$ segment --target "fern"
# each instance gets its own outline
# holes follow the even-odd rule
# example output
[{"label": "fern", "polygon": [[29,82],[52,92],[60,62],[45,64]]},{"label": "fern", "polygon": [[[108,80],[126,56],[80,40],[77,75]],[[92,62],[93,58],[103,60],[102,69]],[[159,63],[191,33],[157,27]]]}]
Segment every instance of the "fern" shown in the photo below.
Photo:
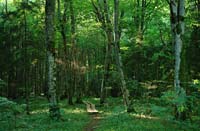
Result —
[{"label": "fern", "polygon": [[7,118],[12,118],[19,114],[23,112],[24,110],[23,106],[19,105],[16,103],[12,101],[11,101],[4,97],[0,97],[0,120],[3,120]]}]

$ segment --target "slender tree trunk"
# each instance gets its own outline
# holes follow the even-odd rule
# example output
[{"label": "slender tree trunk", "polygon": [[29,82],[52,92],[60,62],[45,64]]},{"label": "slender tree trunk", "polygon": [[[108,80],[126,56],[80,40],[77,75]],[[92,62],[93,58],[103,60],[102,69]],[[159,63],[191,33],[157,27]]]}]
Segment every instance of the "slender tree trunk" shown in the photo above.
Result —
[{"label": "slender tree trunk", "polygon": [[[25,50],[24,54],[25,58],[24,59],[24,67],[25,65],[24,72],[24,78],[25,90],[26,104],[26,113],[29,114],[30,114],[29,109],[29,92],[28,83],[27,85],[28,81],[27,76],[28,78],[27,74],[28,70],[27,72],[28,65],[26,64],[28,60],[27,59],[27,44],[26,46],[27,40],[27,21],[26,14],[26,10],[25,8],[23,12],[24,14],[24,43],[23,41]],[[28,4],[28,0],[24,1],[27,3],[25,4]]]},{"label": "slender tree trunk", "polygon": [[[184,26],[185,8],[185,0],[178,0],[178,2],[175,1],[177,0],[170,0],[169,5],[170,3],[171,26],[172,32],[173,42],[175,46],[175,61],[174,78],[174,83],[175,91],[177,95],[177,97],[184,97],[186,96],[185,91],[184,89],[180,87],[180,70],[181,60],[182,42],[182,37],[184,33]],[[180,113],[179,109],[181,105],[178,103],[176,104],[175,113],[176,115],[174,116],[178,119],[185,119],[183,118],[184,113],[182,110]]]},{"label": "slender tree trunk", "polygon": [[71,106],[73,103],[72,98],[74,93],[74,89],[76,89],[76,72],[74,66],[75,68],[76,58],[76,23],[74,11],[73,0],[70,0],[69,2],[70,6],[70,10],[71,26],[71,36],[72,52],[72,63],[74,62],[74,64],[72,64],[72,67],[71,69],[74,70],[70,73],[73,73],[70,75],[73,75],[72,83],[72,87],[69,88],[69,92],[68,94],[69,100],[68,98],[68,102]]},{"label": "slender tree trunk", "polygon": [[[66,92],[67,92],[67,88],[71,88],[69,86],[67,73],[68,75],[69,73],[69,63],[67,62],[68,56],[69,51],[67,51],[67,42],[66,31],[67,17],[68,1],[69,0],[64,0],[64,9],[61,25],[61,32],[63,40],[64,54],[65,66],[66,64],[64,71],[64,76],[65,86],[64,84],[65,88],[65,92]],[[66,94],[68,93],[66,93],[64,93]]]},{"label": "slender tree trunk", "polygon": [[138,30],[140,26],[139,22],[140,24],[140,0],[137,0],[135,5],[136,7],[136,15],[134,19],[135,25],[137,30]]},{"label": "slender tree trunk", "polygon": [[104,66],[104,72],[101,83],[101,87],[100,100],[100,104],[106,103],[105,102],[105,97],[106,99],[105,90],[106,82],[109,76],[110,61],[111,46],[109,41],[108,44],[106,46],[106,52]]},{"label": "slender tree trunk", "polygon": [[64,84],[63,84],[65,88],[64,89],[66,93],[67,91],[67,86],[69,85],[68,82],[67,76],[69,69],[68,70],[69,65],[68,67],[67,56],[68,55],[67,52],[68,54],[67,49],[67,43],[66,30],[67,18],[68,0],[64,0],[64,11],[62,17],[61,16],[60,1],[61,0],[57,0],[57,2],[58,10],[57,8],[58,13],[58,17],[60,29],[61,37],[62,35],[64,54],[64,63],[65,63],[63,67],[64,70],[63,75],[64,75],[63,78],[64,76],[63,80]]},{"label": "slender tree trunk", "polygon": [[115,57],[118,70],[120,76],[121,84],[121,89],[123,97],[125,107],[126,107],[128,112],[135,111],[132,107],[132,110],[130,106],[129,95],[129,91],[127,90],[125,78],[124,77],[123,66],[120,53],[119,48],[120,50],[120,45],[119,28],[119,0],[114,0],[114,39],[115,49],[114,47],[115,53]]},{"label": "slender tree trunk", "polygon": [[[70,59],[69,64],[69,86],[67,86],[68,88],[67,92],[68,90],[67,94],[68,92],[67,96],[68,94],[68,103],[69,105],[73,105],[73,98],[72,100],[73,96],[73,93],[72,95],[73,91],[73,66],[71,61],[73,60],[71,59]],[[71,50],[69,55],[71,56],[69,58],[72,58],[72,54],[73,55]]]},{"label": "slender tree trunk", "polygon": [[100,104],[101,104],[105,103],[106,93],[105,95],[105,90],[106,82],[109,76],[109,72],[111,57],[112,46],[113,42],[112,25],[109,17],[109,13],[107,0],[104,0],[104,15],[105,19],[104,23],[102,20],[102,24],[106,27],[103,27],[106,33],[107,38],[106,51],[105,57],[104,68],[104,72],[101,84],[101,89],[100,100]]},{"label": "slender tree trunk", "polygon": [[8,0],[5,0],[5,11],[7,15],[8,12]]},{"label": "slender tree trunk", "polygon": [[47,52],[48,70],[48,86],[50,106],[49,108],[50,116],[53,119],[59,119],[60,117],[60,113],[58,105],[56,98],[56,82],[55,73],[56,69],[55,56],[55,48],[54,50],[55,43],[54,34],[55,36],[55,31],[54,27],[55,21],[54,23],[55,15],[55,0],[46,0],[46,7],[45,5],[46,16],[45,20],[46,24],[46,36]]},{"label": "slender tree trunk", "polygon": [[[85,83],[84,85],[85,81],[84,83],[85,68],[86,67],[82,66],[82,64],[79,64],[78,70],[77,73],[78,71],[76,78],[77,78],[77,82],[76,97],[76,103],[80,104],[83,103],[82,99],[83,89],[85,89]],[[84,52],[83,50],[79,51],[81,52],[79,58],[80,63],[83,63],[83,65],[85,65]]]},{"label": "slender tree trunk", "polygon": [[[103,77],[101,83],[101,89],[100,100],[100,104],[103,104],[105,101],[105,90],[106,82],[108,78],[109,74],[109,69],[111,58],[112,45],[114,44],[113,35],[113,26],[110,19],[109,13],[108,0],[106,0],[98,1],[98,2],[97,6],[93,0],[91,0],[93,6],[95,10],[95,13],[98,19],[102,24],[102,28],[103,28],[106,34],[107,39],[106,50],[104,66],[104,72]],[[121,57],[119,53],[119,30],[118,23],[119,11],[118,7],[119,1],[115,1],[115,10],[116,8],[115,17],[115,34],[118,34],[116,35],[115,36],[115,48],[116,60],[121,78],[122,87],[122,91],[124,99],[124,103],[127,107],[130,105],[129,98],[128,99],[129,95],[128,91],[126,88],[126,83],[124,79],[124,75],[123,73],[122,66]],[[103,4],[103,8],[102,6]],[[102,2],[104,3],[101,3]]]},{"label": "slender tree trunk", "polygon": [[67,0],[64,0],[64,9],[61,25],[61,32],[63,39],[64,53],[66,59],[67,61],[67,42],[66,33],[66,29],[67,15],[67,8],[68,8],[67,4]]},{"label": "slender tree trunk", "polygon": [[136,40],[136,44],[141,45],[142,45],[144,37],[144,33],[145,21],[146,4],[146,0],[137,0],[136,3],[136,7],[137,5],[136,10],[137,12],[135,13],[137,13],[135,17],[135,24],[137,31],[136,29],[137,33],[136,31],[137,35]]},{"label": "slender tree trunk", "polygon": [[[84,103],[82,102],[82,91],[81,88],[83,89],[85,85],[84,85],[84,82],[82,77],[83,77],[83,74],[81,73],[81,71],[79,71],[79,73],[77,74],[78,76],[77,76],[77,81],[79,81],[77,82],[78,85],[77,85],[77,90],[76,90],[76,103],[81,104],[81,103]],[[79,69],[80,70],[80,69]]]},{"label": "slender tree trunk", "polygon": [[74,11],[74,7],[73,3],[74,5],[73,0],[70,0],[70,11],[71,15],[70,13],[71,21],[71,34],[72,36],[71,41],[73,45],[71,46],[75,47],[76,45],[76,35],[75,37],[76,33],[76,21]]},{"label": "slender tree trunk", "polygon": [[142,45],[144,37],[144,33],[145,19],[145,13],[146,9],[145,11],[146,7],[146,0],[142,0],[141,11],[141,17],[140,21],[140,25],[139,29],[140,27],[139,32],[139,40]]},{"label": "slender tree trunk", "polygon": [[184,16],[185,12],[184,7],[184,0],[179,0],[179,2],[174,1],[176,0],[172,0],[170,1],[171,19],[171,23],[172,33],[173,41],[175,45],[175,68],[174,83],[175,91],[178,92],[179,92],[180,88],[180,81],[179,77],[180,69],[181,59],[182,41],[181,37],[184,33]]}]

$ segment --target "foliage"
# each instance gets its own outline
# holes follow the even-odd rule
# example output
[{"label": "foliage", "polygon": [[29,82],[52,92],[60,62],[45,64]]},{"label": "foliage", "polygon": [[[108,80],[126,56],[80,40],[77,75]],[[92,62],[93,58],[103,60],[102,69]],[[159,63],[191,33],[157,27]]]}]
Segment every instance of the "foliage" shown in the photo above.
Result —
[{"label": "foliage", "polygon": [[128,81],[127,79],[127,88],[129,89],[131,97],[136,98],[140,98],[144,95],[145,91],[145,89],[141,86],[137,80],[133,80],[129,79]]},{"label": "foliage", "polygon": [[[106,108],[102,108],[102,110],[106,113],[102,116],[105,118],[101,120],[99,126],[97,126],[97,131],[123,131],[138,130],[142,130],[146,131],[151,130],[175,130],[179,131],[184,130],[197,130],[198,126],[198,124],[182,123],[184,122],[177,123],[176,121],[172,121],[171,117],[172,117],[170,110],[170,107],[162,106],[158,105],[151,100],[146,102],[141,100],[135,101],[135,107],[137,111],[137,113],[138,114],[134,113],[129,114],[124,111],[124,107],[118,104],[121,104],[119,98],[110,98],[108,102],[109,106]],[[159,99],[160,103],[163,101]]]},{"label": "foliage", "polygon": [[171,91],[170,91],[163,93],[164,95],[162,96],[162,100],[166,102],[175,106],[179,106],[177,108],[178,112],[183,112],[187,110],[188,110],[186,103],[187,99],[185,92],[182,88],[179,94],[175,93],[177,92]]},{"label": "foliage", "polygon": [[[200,61],[200,42],[199,5],[198,0],[190,0],[186,1],[185,34],[183,38],[183,49],[180,74],[182,87],[187,91],[182,90],[178,93],[171,89],[166,88],[173,85],[174,75],[174,47],[171,34],[170,26],[170,9],[167,1],[157,0],[120,0],[119,15],[119,32],[120,36],[119,47],[122,58],[124,75],[128,89],[132,98],[133,107],[136,108],[137,114],[128,114],[124,113],[119,72],[117,71],[114,51],[112,50],[108,69],[104,69],[105,54],[108,41],[102,25],[97,18],[92,5],[91,0],[71,0],[73,3],[75,23],[75,31],[73,35],[72,30],[72,14],[70,10],[70,3],[65,7],[64,2],[70,2],[67,0],[56,0],[55,37],[55,54],[57,67],[56,78],[57,82],[56,89],[58,101],[62,97],[65,101],[60,101],[59,105],[62,116],[60,121],[51,121],[48,113],[49,105],[46,99],[36,97],[48,94],[47,79],[46,53],[45,32],[45,0],[0,0],[0,97],[0,116],[0,130],[40,130],[68,130],[72,131],[81,130],[90,118],[86,113],[84,105],[76,105],[72,106],[66,105],[66,100],[68,96],[79,97],[99,97],[100,95],[103,74],[109,69],[105,86],[107,90],[106,95],[108,98],[108,104],[101,108],[105,117],[97,128],[100,130],[159,130],[185,130],[177,124],[168,121],[175,114],[172,110],[176,104],[178,112],[186,112],[186,115],[190,116],[192,124],[198,123],[200,114]],[[108,0],[108,15],[112,21],[108,28],[113,28],[113,12],[114,6],[113,1]],[[154,86],[154,82],[162,81],[162,84],[157,84],[155,90],[148,90],[139,83],[147,83],[146,88]],[[22,114],[25,106],[30,108],[30,116]],[[90,100],[98,105],[100,98],[84,98]],[[66,37],[66,46],[62,34],[60,25],[63,26]],[[99,7],[100,12],[105,12],[103,3],[99,3],[101,10]],[[25,105],[20,105],[10,99],[18,101]],[[97,4],[102,0],[93,0]],[[60,1],[60,13],[57,5]],[[75,45],[73,48],[73,37],[75,40]],[[186,122],[186,127],[190,125]],[[63,15],[66,10],[66,16]],[[116,99],[109,96],[117,97]]]},{"label": "foliage", "polygon": [[[181,113],[185,112],[187,116],[187,117],[191,119],[192,116],[199,113],[199,102],[198,104],[199,99],[198,95],[194,92],[195,93],[191,93],[191,94],[186,96],[185,92],[181,92],[178,96],[174,91],[166,91],[168,92],[164,92],[161,98],[161,99],[163,103],[163,105],[166,105],[177,106],[177,111]],[[192,88],[194,87],[189,87]]]},{"label": "foliage", "polygon": [[17,116],[23,113],[24,111],[24,109],[25,105],[19,105],[16,103],[7,99],[8,98],[0,97],[0,121],[1,125],[0,130],[5,130],[5,128],[9,128],[9,130],[16,127]]},{"label": "foliage", "polygon": [[[34,99],[31,99],[30,107],[32,108],[30,116],[22,113],[18,113],[16,118],[15,119],[13,113],[15,109],[16,111],[14,112],[22,112],[25,110],[22,110],[24,106],[22,104],[22,107],[15,103],[6,99],[1,97],[0,102],[0,123],[1,125],[0,130],[27,130],[31,131],[40,130],[48,130],[53,131],[58,130],[69,131],[73,131],[82,130],[89,120],[90,120],[88,115],[86,114],[85,107],[84,105],[80,105],[75,107],[71,106],[66,106],[65,101],[61,101],[59,106],[61,106],[62,107],[61,112],[62,117],[59,121],[51,120],[48,115],[48,105],[46,100],[47,99],[38,97]],[[22,102],[24,101],[20,101],[18,102]],[[1,115],[4,114],[5,116]]]},{"label": "foliage", "polygon": [[11,115],[16,115],[21,113],[24,111],[23,107],[24,109],[24,105],[21,105],[21,106],[14,102],[9,100],[8,99],[4,97],[0,97],[0,105],[1,113],[3,113]]}]

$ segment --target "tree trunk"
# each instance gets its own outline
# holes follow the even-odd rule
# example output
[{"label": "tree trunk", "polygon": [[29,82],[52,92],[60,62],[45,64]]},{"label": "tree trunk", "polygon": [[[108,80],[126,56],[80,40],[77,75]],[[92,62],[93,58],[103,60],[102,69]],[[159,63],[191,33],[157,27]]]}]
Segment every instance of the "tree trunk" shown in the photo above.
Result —
[{"label": "tree trunk", "polygon": [[[177,95],[177,97],[186,97],[185,90],[180,87],[180,73],[181,55],[182,45],[182,41],[181,37],[183,36],[184,32],[184,22],[185,10],[184,6],[185,4],[185,0],[178,0],[178,2],[177,2],[174,0],[170,0],[169,5],[170,3],[171,26],[172,32],[173,42],[175,46],[175,61],[174,78],[174,83],[175,91]],[[183,106],[183,104],[180,105],[179,103],[176,104],[175,113],[176,115],[174,116],[178,119],[184,119],[186,118],[183,118],[184,112],[185,111],[179,111],[180,106]]]},{"label": "tree trunk", "polygon": [[136,32],[137,30],[136,34],[137,32],[136,36],[137,34],[136,39],[136,44],[141,45],[142,45],[144,37],[144,31],[145,23],[146,9],[147,5],[146,0],[137,0],[136,3],[136,16],[134,17],[135,27],[137,29]]},{"label": "tree trunk", "polygon": [[46,24],[46,36],[47,52],[48,70],[48,85],[50,108],[49,106],[50,117],[53,119],[59,119],[60,117],[60,113],[58,105],[56,98],[56,82],[55,73],[56,69],[55,56],[55,48],[54,50],[55,42],[54,36],[55,34],[54,28],[55,10],[55,0],[46,0],[46,4],[45,9],[46,16],[45,20]]},{"label": "tree trunk", "polygon": [[106,33],[107,38],[106,51],[105,57],[104,68],[104,72],[101,84],[101,89],[100,100],[100,104],[101,104],[105,103],[106,93],[105,95],[105,90],[106,82],[109,76],[109,71],[111,58],[111,54],[113,41],[112,29],[112,25],[109,17],[108,5],[107,0],[104,0],[104,13],[105,21],[100,22],[106,27],[103,27]]},{"label": "tree trunk", "polygon": [[62,85],[66,88],[64,88],[65,92],[67,92],[67,86],[69,85],[68,82],[67,75],[69,71],[68,66],[69,68],[67,58],[68,58],[67,55],[68,55],[67,46],[66,28],[67,17],[68,1],[69,0],[64,0],[64,11],[62,17],[61,16],[60,1],[61,0],[57,0],[57,4],[58,8],[57,6],[59,24],[60,28],[59,27],[62,38],[63,42],[64,58],[63,56],[64,61],[64,65],[63,68],[62,68],[64,72],[63,71],[64,77],[63,75],[64,79],[63,77],[64,82],[63,80],[64,84]]},{"label": "tree trunk", "polygon": [[5,0],[5,12],[7,15],[8,11],[8,2],[9,1]]},{"label": "tree trunk", "polygon": [[125,107],[126,107],[128,112],[135,111],[132,107],[130,107],[129,95],[129,91],[127,90],[126,83],[124,76],[124,73],[122,69],[123,66],[120,53],[119,48],[120,50],[120,46],[119,29],[119,0],[114,0],[114,39],[115,49],[114,47],[115,53],[115,57],[118,70],[120,77],[121,85],[121,89],[123,97]]},{"label": "tree trunk", "polygon": [[70,10],[71,26],[71,40],[72,48],[71,52],[72,60],[72,64],[73,62],[75,63],[71,65],[71,70],[72,68],[71,75],[72,78],[71,81],[72,79],[71,84],[73,86],[69,87],[68,99],[68,103],[71,105],[73,105],[72,96],[73,98],[74,91],[76,88],[76,73],[75,69],[76,57],[76,22],[75,17],[73,4],[73,0],[70,0],[69,2],[70,6]]},{"label": "tree trunk", "polygon": [[106,46],[106,52],[104,66],[104,72],[101,83],[101,87],[100,98],[100,104],[106,103],[105,102],[105,98],[106,98],[105,94],[105,90],[106,82],[109,76],[110,61],[111,46],[110,42],[110,40]]},{"label": "tree trunk", "polygon": [[[25,50],[24,53],[24,58],[25,56],[24,61],[24,67],[25,65],[24,70],[24,81],[25,91],[26,105],[26,114],[30,115],[28,114],[30,114],[29,107],[29,90],[28,86],[27,82],[28,84],[28,78],[27,80],[28,75],[27,74],[28,70],[27,72],[28,65],[26,64],[28,60],[27,59],[27,44],[26,46],[27,40],[27,22],[26,13],[26,9],[23,10],[24,15],[23,13],[24,17],[24,43],[23,41]],[[27,3],[25,4],[28,4],[28,0],[24,1]]]},{"label": "tree trunk", "polygon": [[185,14],[184,5],[184,0],[179,0],[179,2],[175,2],[175,0],[171,0],[170,2],[171,20],[172,35],[174,44],[175,46],[175,66],[174,79],[174,83],[175,91],[178,93],[180,89],[180,81],[179,76],[181,60],[182,41],[181,37],[184,33],[184,12]]}]

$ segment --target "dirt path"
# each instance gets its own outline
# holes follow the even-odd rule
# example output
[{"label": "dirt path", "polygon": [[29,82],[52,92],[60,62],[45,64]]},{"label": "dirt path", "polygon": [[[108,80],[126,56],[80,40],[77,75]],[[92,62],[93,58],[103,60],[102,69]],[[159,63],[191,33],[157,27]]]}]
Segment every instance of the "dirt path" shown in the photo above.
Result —
[{"label": "dirt path", "polygon": [[94,131],[97,127],[101,118],[99,113],[95,113],[97,114],[91,114],[92,120],[85,126],[84,131]]}]

